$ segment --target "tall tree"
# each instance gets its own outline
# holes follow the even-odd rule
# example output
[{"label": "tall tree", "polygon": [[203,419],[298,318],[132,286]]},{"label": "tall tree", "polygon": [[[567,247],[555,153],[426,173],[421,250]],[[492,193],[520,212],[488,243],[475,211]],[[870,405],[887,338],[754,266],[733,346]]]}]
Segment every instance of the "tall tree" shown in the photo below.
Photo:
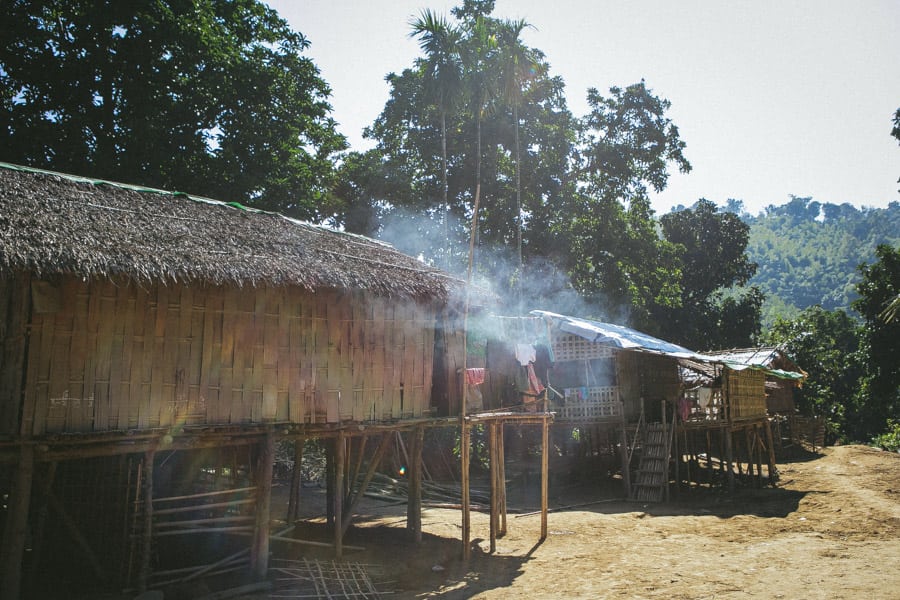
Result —
[{"label": "tall tree", "polygon": [[419,17],[411,22],[412,31],[411,36],[418,38],[425,57],[418,62],[424,78],[427,96],[438,108],[440,119],[441,142],[442,199],[444,234],[446,249],[445,265],[448,269],[450,265],[449,203],[447,143],[447,114],[456,103],[461,91],[462,66],[460,61],[459,46],[461,39],[461,32],[457,27],[450,25],[443,16],[438,16],[430,10],[424,10]]},{"label": "tall tree", "polygon": [[861,397],[858,407],[859,430],[857,439],[867,440],[874,435],[884,431],[887,418],[900,418],[900,359],[900,321],[895,320],[887,321],[881,316],[885,309],[900,292],[900,248],[882,244],[876,250],[876,259],[875,263],[861,265],[859,269],[862,279],[857,287],[860,297],[852,306],[862,315],[864,322],[862,341],[863,351],[866,357],[867,372],[861,387]]},{"label": "tall tree", "polygon": [[855,411],[854,405],[864,369],[859,352],[860,336],[859,324],[843,310],[829,311],[817,305],[803,310],[798,316],[792,319],[777,319],[762,341],[779,347],[799,365],[808,375],[803,387],[796,391],[797,408],[803,414],[813,414],[825,417],[829,442],[839,439],[860,440],[856,437],[857,429],[853,415]]},{"label": "tall tree", "polygon": [[309,42],[262,2],[255,0],[200,1],[184,0],[136,0],[124,3],[105,0],[19,0],[5,3],[0,40],[0,158],[12,162],[240,201],[310,219],[322,218],[317,206],[332,181],[332,155],[345,147],[345,139],[336,132],[327,99],[330,91],[311,60],[302,56]]},{"label": "tall tree", "polygon": [[523,219],[521,193],[520,123],[519,118],[519,108],[524,96],[524,87],[529,79],[533,78],[541,67],[540,58],[535,52],[523,44],[520,38],[524,29],[531,26],[524,19],[502,21],[499,38],[501,67],[501,95],[507,104],[511,106],[514,129],[515,189],[516,201],[516,242],[518,265],[520,272],[523,267],[522,236]]},{"label": "tall tree", "polygon": [[750,345],[760,330],[760,309],[762,296],[758,289],[725,296],[726,291],[733,287],[742,288],[755,273],[756,267],[748,258],[746,252],[750,227],[732,212],[718,210],[714,203],[701,198],[692,208],[669,213],[659,218],[665,240],[677,245],[680,264],[680,301],[674,306],[656,306],[653,312],[656,325],[662,336],[692,348],[707,350]]},{"label": "tall tree", "polygon": [[647,327],[650,308],[655,305],[677,305],[679,298],[679,274],[675,247],[658,235],[647,193],[649,187],[659,192],[667,186],[670,163],[686,173],[691,168],[682,151],[685,145],[666,113],[671,103],[654,95],[643,81],[625,88],[612,87],[608,97],[601,96],[595,88],[588,91],[589,114],[583,119],[575,161],[579,192],[570,206],[563,206],[557,225],[565,230],[564,237],[569,248],[568,265],[576,289],[598,304],[609,318],[628,319],[633,325]]}]

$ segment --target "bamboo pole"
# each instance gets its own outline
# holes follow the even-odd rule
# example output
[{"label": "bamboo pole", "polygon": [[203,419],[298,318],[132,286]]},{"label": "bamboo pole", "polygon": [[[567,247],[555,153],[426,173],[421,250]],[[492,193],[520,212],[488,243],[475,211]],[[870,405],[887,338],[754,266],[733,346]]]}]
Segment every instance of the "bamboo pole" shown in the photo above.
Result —
[{"label": "bamboo pole", "polygon": [[461,490],[462,534],[462,557],[464,561],[468,561],[471,555],[470,540],[470,491],[469,487],[470,449],[470,426],[465,418],[461,418],[460,435]]},{"label": "bamboo pole", "polygon": [[500,486],[500,519],[499,536],[505,536],[507,532],[507,507],[505,467],[505,446],[504,423],[502,420],[498,422],[498,437],[499,441],[498,448],[498,482]]},{"label": "bamboo pole", "polygon": [[41,487],[42,491],[40,508],[39,506],[37,516],[33,537],[33,547],[30,558],[31,566],[27,584],[32,589],[40,572],[40,566],[43,547],[44,532],[48,513],[49,503],[49,496],[51,493],[57,470],[58,462],[50,462],[47,468],[47,473],[43,479]]},{"label": "bamboo pole", "polygon": [[301,489],[302,489],[302,468],[303,450],[305,438],[294,439],[294,467],[293,465],[287,516],[287,521],[291,523],[297,520],[299,513]]},{"label": "bamboo pole", "polygon": [[334,460],[335,468],[333,501],[334,505],[333,511],[334,515],[334,539],[335,555],[337,559],[341,559],[343,555],[342,543],[344,530],[342,525],[343,513],[344,479],[344,472],[346,448],[346,442],[344,430],[340,431],[335,439],[335,455]]},{"label": "bamboo pole", "polygon": [[140,593],[146,592],[151,571],[152,536],[153,530],[153,497],[155,448],[144,453],[143,474],[143,503],[144,515],[141,550],[141,564],[138,576],[138,589]]},{"label": "bamboo pole", "polygon": [[774,487],[776,486],[778,478],[778,474],[775,455],[773,434],[770,420],[765,419],[764,429],[768,454],[768,465],[769,483]]},{"label": "bamboo pole", "polygon": [[424,427],[420,425],[416,427],[412,438],[410,467],[407,512],[407,528],[411,530],[415,543],[420,544],[422,540],[422,517],[421,513],[422,499],[422,486],[423,472],[422,453],[424,442]]},{"label": "bamboo pole", "polygon": [[270,516],[272,483],[275,449],[275,439],[274,434],[270,429],[260,445],[259,467],[256,474],[257,481],[256,506],[256,522],[253,540],[251,547],[251,569],[254,576],[258,581],[265,578],[268,570],[269,550],[270,541],[269,536],[270,532],[269,528]]},{"label": "bamboo pole", "polygon": [[31,444],[25,443],[20,448],[20,461],[17,468],[12,493],[9,499],[7,519],[3,537],[3,545],[0,551],[0,568],[2,568],[2,580],[4,584],[0,593],[1,600],[16,600],[20,597],[22,560],[24,553],[30,504],[34,462],[34,450]]},{"label": "bamboo pole", "polygon": [[499,503],[498,466],[499,454],[498,447],[497,422],[491,422],[489,423],[490,475],[490,553],[496,553],[496,542],[499,525]]},{"label": "bamboo pole", "polygon": [[548,493],[549,489],[549,419],[545,416],[542,428],[542,467],[541,490],[541,542],[547,538]]}]

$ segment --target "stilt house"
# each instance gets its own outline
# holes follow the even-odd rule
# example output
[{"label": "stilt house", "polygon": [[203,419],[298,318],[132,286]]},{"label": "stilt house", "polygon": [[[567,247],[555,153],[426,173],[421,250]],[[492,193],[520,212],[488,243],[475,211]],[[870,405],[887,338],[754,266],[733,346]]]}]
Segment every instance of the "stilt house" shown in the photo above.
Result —
[{"label": "stilt house", "polygon": [[[43,573],[52,567],[61,586],[72,580],[141,589],[188,574],[165,541],[199,539],[197,533],[224,532],[229,543],[253,570],[264,574],[268,552],[269,495],[274,437],[358,436],[368,431],[387,432],[459,412],[462,337],[455,328],[452,304],[462,282],[378,241],[231,204],[185,195],[0,164],[0,496],[8,496],[0,558],[0,598],[17,598],[21,589],[40,596]],[[339,552],[344,527],[339,492],[335,544]]]},{"label": "stilt house", "polygon": [[[563,448],[577,440],[579,454],[618,454],[626,494],[640,500],[666,500],[673,469],[676,480],[699,476],[697,455],[703,455],[706,470],[716,466],[733,487],[732,464],[743,474],[743,464],[761,480],[760,462],[768,462],[770,481],[774,473],[774,457],[767,413],[766,377],[791,381],[802,380],[802,372],[783,370],[754,362],[743,363],[720,356],[703,355],[627,327],[543,311],[532,311],[530,317],[498,318],[498,342],[487,344],[485,400],[487,406],[504,405],[538,391],[555,415],[553,429],[557,445]],[[533,346],[532,363],[516,360],[527,353],[520,348]],[[532,369],[541,385],[529,384]]]}]

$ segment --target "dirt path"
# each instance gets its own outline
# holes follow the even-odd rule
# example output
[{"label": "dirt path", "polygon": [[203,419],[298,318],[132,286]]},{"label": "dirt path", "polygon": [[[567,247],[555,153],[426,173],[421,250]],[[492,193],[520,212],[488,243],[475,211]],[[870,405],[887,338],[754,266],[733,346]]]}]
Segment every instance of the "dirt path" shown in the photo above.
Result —
[{"label": "dirt path", "polygon": [[[454,510],[426,509],[423,516],[425,542],[418,549],[403,538],[404,514],[374,518],[352,530],[346,543],[368,545],[376,550],[346,558],[383,567],[381,590],[392,590],[394,598],[657,598],[680,599],[721,598],[851,599],[864,598],[900,598],[900,456],[860,446],[827,448],[822,456],[779,465],[782,479],[778,489],[742,490],[733,495],[708,490],[687,492],[669,505],[647,505],[609,501],[549,514],[549,537],[539,545],[540,516],[508,517],[508,534],[499,540],[496,554],[488,555],[488,515],[474,513],[472,522],[475,550],[468,566],[459,562],[460,514]],[[551,492],[551,506],[569,505],[597,499],[564,491]]]}]

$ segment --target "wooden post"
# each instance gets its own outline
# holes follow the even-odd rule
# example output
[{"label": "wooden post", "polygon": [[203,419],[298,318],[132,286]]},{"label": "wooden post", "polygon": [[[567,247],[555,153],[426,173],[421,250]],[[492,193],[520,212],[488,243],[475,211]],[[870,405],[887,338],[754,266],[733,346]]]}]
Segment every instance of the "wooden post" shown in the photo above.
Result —
[{"label": "wooden post", "polygon": [[490,477],[490,553],[496,552],[496,542],[499,525],[499,512],[498,455],[497,424],[494,421],[490,421],[489,426]]},{"label": "wooden post", "polygon": [[343,536],[342,520],[343,516],[344,478],[344,471],[346,448],[345,432],[341,429],[335,439],[335,450],[334,463],[335,467],[333,501],[334,503],[333,511],[334,517],[334,540],[335,554],[336,558],[341,559],[343,554],[342,540]]},{"label": "wooden post", "polygon": [[778,476],[774,446],[773,434],[770,421],[766,418],[764,428],[768,453],[768,466],[769,482],[774,488],[777,484]]},{"label": "wooden post", "polygon": [[34,462],[34,447],[26,442],[20,448],[20,461],[17,467],[14,483],[9,500],[7,519],[3,537],[3,545],[0,549],[0,568],[2,568],[2,586],[0,586],[0,600],[19,600],[21,588],[22,559],[24,554],[32,487]]},{"label": "wooden post", "polygon": [[153,520],[153,497],[155,448],[144,453],[143,476],[143,502],[144,514],[141,553],[141,564],[138,576],[138,591],[142,593],[147,591],[148,583],[151,572],[151,563]]},{"label": "wooden post", "polygon": [[423,470],[422,465],[422,453],[424,442],[424,426],[420,425],[414,429],[410,451],[407,514],[407,529],[411,531],[414,542],[418,544],[422,542],[422,520],[421,515]]},{"label": "wooden post", "polygon": [[30,558],[31,564],[28,581],[28,586],[33,588],[36,581],[40,573],[39,572],[43,547],[43,541],[49,506],[49,497],[52,492],[53,484],[55,479],[58,463],[54,461],[49,463],[46,474],[40,486],[42,490],[40,505],[37,510],[36,521],[34,528],[32,553]]},{"label": "wooden post", "polygon": [[256,521],[250,559],[253,576],[258,580],[264,579],[267,575],[270,543],[269,533],[272,481],[275,450],[275,441],[274,434],[270,428],[260,444],[260,454],[258,462],[256,489]]},{"label": "wooden post", "polygon": [[620,446],[621,464],[624,494],[625,498],[630,498],[632,494],[630,478],[630,466],[627,436],[626,428],[623,421],[620,431]]},{"label": "wooden post", "polygon": [[504,424],[502,420],[498,424],[498,482],[500,486],[500,523],[498,535],[502,537],[507,534],[507,507],[506,488],[505,465],[505,445]]},{"label": "wooden post", "polygon": [[326,442],[326,463],[325,467],[326,489],[326,523],[333,526],[335,521],[334,510],[335,501],[334,497],[335,493],[335,457],[337,442],[337,438],[332,438]]},{"label": "wooden post", "polygon": [[545,415],[542,424],[542,467],[541,490],[541,541],[545,540],[547,536],[548,493],[549,489],[549,418]]},{"label": "wooden post", "polygon": [[461,525],[462,545],[462,557],[464,561],[468,561],[471,553],[470,542],[470,500],[469,479],[470,457],[470,426],[465,417],[461,417],[460,422],[460,435],[461,501],[462,521]]},{"label": "wooden post", "polygon": [[723,428],[722,434],[724,437],[725,452],[726,472],[729,492],[733,494],[735,487],[735,479],[734,472],[732,467],[734,458],[733,453],[733,433],[730,424]]},{"label": "wooden post", "polygon": [[754,425],[753,431],[756,450],[756,465],[757,487],[762,487],[762,473],[761,469],[762,463],[762,455],[764,448],[760,431],[761,427],[760,422]]},{"label": "wooden post", "polygon": [[295,439],[294,446],[294,466],[293,466],[289,500],[287,515],[287,523],[293,523],[298,519],[299,515],[300,499],[302,487],[302,468],[303,450],[305,438]]}]

